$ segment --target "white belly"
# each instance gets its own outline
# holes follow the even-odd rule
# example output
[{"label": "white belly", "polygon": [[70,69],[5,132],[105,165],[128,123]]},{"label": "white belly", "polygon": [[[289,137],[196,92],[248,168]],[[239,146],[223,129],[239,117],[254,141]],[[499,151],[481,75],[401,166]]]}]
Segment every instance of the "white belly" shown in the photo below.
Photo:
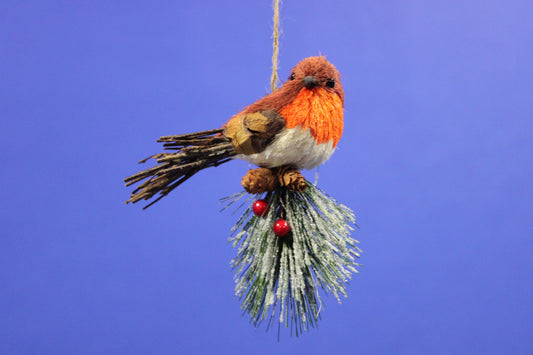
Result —
[{"label": "white belly", "polygon": [[272,142],[263,152],[249,155],[238,155],[237,158],[248,161],[258,166],[271,168],[286,165],[291,165],[299,169],[312,169],[328,160],[333,153],[335,149],[332,142],[328,142],[317,145],[315,140],[311,135],[309,129],[303,130],[299,127],[291,129],[285,129],[277,135]]}]

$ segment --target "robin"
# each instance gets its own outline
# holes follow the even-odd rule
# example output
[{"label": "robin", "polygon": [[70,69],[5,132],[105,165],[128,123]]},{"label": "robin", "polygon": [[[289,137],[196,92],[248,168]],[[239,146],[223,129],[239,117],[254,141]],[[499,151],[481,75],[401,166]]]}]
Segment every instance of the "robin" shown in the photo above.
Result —
[{"label": "robin", "polygon": [[253,103],[231,118],[222,128],[182,135],[161,137],[158,141],[163,142],[165,148],[177,152],[157,154],[151,157],[158,160],[159,165],[140,172],[125,179],[127,186],[145,179],[149,179],[140,184],[127,202],[136,202],[142,199],[148,200],[159,192],[159,197],[144,208],[156,202],[197,172],[211,166],[216,166],[236,158],[248,161],[260,167],[248,171],[242,182],[243,187],[250,193],[259,193],[272,190],[280,185],[298,191],[305,189],[306,183],[298,170],[305,169],[313,169],[328,160],[335,150],[343,131],[343,116],[344,96],[339,73],[333,65],[323,56],[305,58],[293,68],[287,81],[276,91]]}]

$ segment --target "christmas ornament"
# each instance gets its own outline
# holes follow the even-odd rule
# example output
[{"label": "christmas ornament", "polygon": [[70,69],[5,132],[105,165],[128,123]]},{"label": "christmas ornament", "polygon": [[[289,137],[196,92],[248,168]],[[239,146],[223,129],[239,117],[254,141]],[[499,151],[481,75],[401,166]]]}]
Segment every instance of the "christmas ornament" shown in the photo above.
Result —
[{"label": "christmas ornament", "polygon": [[159,164],[124,179],[127,186],[143,181],[133,192],[128,202],[153,199],[145,208],[158,201],[199,171],[209,167],[215,167],[236,158],[256,164],[258,168],[249,170],[240,182],[246,191],[224,199],[229,205],[247,195],[258,201],[249,205],[233,229],[230,239],[238,250],[237,257],[231,262],[236,274],[236,295],[241,299],[243,310],[250,315],[253,323],[257,326],[266,319],[271,326],[276,319],[297,333],[315,325],[320,316],[321,304],[318,288],[333,294],[340,303],[339,294],[346,296],[345,284],[358,265],[354,260],[360,255],[355,240],[349,237],[355,222],[353,213],[307,181],[300,173],[300,169],[313,169],[328,160],[336,148],[342,134],[344,95],[339,72],[324,56],[305,58],[293,68],[287,81],[277,90],[245,108],[233,117],[221,128],[188,134],[161,137],[159,140],[169,152],[160,153],[143,160],[154,159]]},{"label": "christmas ornament", "polygon": [[307,184],[298,169],[312,169],[328,160],[334,151],[342,134],[344,94],[338,71],[324,56],[305,58],[293,68],[287,82],[279,89],[247,107],[228,121],[222,128],[189,134],[161,137],[158,142],[163,142],[165,148],[177,152],[157,154],[151,157],[157,160],[159,165],[131,176],[125,179],[127,186],[146,179],[132,194],[128,202],[136,202],[143,199],[147,200],[158,194],[160,195],[145,207],[149,207],[199,171],[208,167],[217,166],[236,158],[245,160],[261,167],[249,171],[242,181],[243,188],[250,193],[260,193],[272,190],[278,186],[285,186],[292,190],[302,191]]}]

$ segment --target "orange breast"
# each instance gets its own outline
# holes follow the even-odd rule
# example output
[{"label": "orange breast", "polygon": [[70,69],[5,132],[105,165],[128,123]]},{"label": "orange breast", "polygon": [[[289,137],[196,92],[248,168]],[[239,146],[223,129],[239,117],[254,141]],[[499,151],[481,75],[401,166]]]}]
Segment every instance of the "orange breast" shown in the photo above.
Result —
[{"label": "orange breast", "polygon": [[312,136],[315,138],[318,144],[333,141],[333,148],[338,144],[343,130],[343,105],[339,96],[324,89],[320,88],[311,90],[306,89],[302,89],[293,101],[282,109],[280,113],[285,119],[287,128],[293,128],[301,125],[303,129],[309,128]]}]

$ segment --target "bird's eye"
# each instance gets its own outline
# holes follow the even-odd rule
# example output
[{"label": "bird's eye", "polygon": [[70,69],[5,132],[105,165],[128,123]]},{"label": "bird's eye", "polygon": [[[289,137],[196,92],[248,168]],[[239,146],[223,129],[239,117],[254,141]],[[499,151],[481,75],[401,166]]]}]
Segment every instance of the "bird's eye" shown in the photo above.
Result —
[{"label": "bird's eye", "polygon": [[293,73],[291,73],[290,77],[289,75],[289,80],[294,80],[295,78],[295,74]]},{"label": "bird's eye", "polygon": [[326,86],[330,88],[334,88],[335,84],[335,80],[333,79],[328,79],[326,82]]}]

